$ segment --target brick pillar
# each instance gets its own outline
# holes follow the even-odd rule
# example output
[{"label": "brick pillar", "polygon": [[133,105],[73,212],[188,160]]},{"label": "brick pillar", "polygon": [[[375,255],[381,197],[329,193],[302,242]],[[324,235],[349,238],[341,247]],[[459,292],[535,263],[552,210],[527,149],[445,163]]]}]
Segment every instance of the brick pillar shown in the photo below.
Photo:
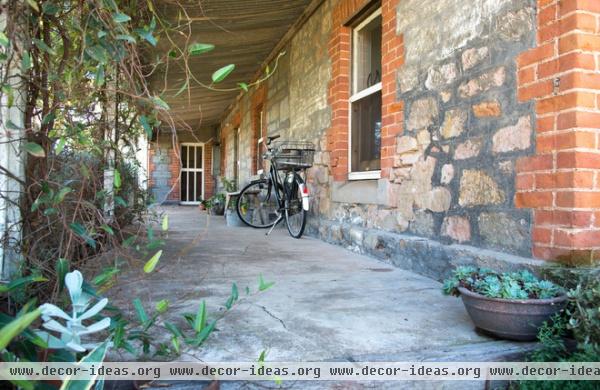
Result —
[{"label": "brick pillar", "polygon": [[381,164],[382,178],[389,178],[389,174],[393,164],[396,146],[396,136],[403,132],[403,115],[404,107],[403,102],[396,102],[396,71],[404,64],[404,47],[403,36],[396,35],[396,9],[398,2],[397,0],[384,0],[382,3],[382,114],[381,147]]},{"label": "brick pillar", "polygon": [[518,56],[519,101],[534,100],[537,117],[536,138],[536,151],[534,156],[520,159],[517,163],[517,190],[515,204],[519,207],[532,209],[534,217],[532,236],[534,257],[571,263],[589,263],[599,258],[600,240],[600,166],[600,94],[600,0],[538,0],[538,46]]},{"label": "brick pillar", "polygon": [[212,175],[212,169],[213,147],[213,143],[212,141],[204,145],[204,169],[203,173],[204,187],[204,199],[207,199],[214,195],[214,179]]}]

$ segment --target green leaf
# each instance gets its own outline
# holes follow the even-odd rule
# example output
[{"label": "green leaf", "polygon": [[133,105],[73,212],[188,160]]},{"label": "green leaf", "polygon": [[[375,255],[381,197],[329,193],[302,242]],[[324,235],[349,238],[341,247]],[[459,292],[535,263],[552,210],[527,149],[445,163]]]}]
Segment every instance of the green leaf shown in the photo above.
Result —
[{"label": "green leaf", "polygon": [[104,225],[101,225],[101,229],[108,233],[109,234],[114,236],[114,231],[111,227],[106,224],[102,224]]},{"label": "green leaf", "polygon": [[97,32],[97,37],[100,39],[105,38],[103,37],[107,36],[107,32],[103,30]]},{"label": "green leaf", "polygon": [[113,276],[119,273],[119,269],[115,267],[108,267],[104,269],[103,270],[103,271],[92,280],[92,283],[97,286],[101,286],[103,285],[113,278]]},{"label": "green leaf", "polygon": [[179,338],[174,336],[174,337],[171,338],[171,341],[173,348],[178,355],[180,352],[180,345]]},{"label": "green leaf", "polygon": [[41,122],[42,126],[48,125],[50,123],[55,120],[56,116],[57,115],[53,112],[51,112],[46,115],[46,117],[45,115]]},{"label": "green leaf", "polygon": [[169,110],[170,108],[168,104],[158,96],[155,96],[151,98],[151,100],[156,107],[163,110]]},{"label": "green leaf", "polygon": [[[44,42],[41,40],[34,38],[32,40],[34,44],[38,49],[51,55],[54,56],[56,55],[56,52],[51,48]],[[0,43],[1,45],[1,40]]]},{"label": "green leaf", "polygon": [[40,275],[30,275],[28,276],[19,278],[14,280],[7,284],[0,284],[0,293],[6,293],[28,284],[36,282],[43,282],[48,280]]},{"label": "green leaf", "polygon": [[204,329],[206,322],[206,302],[202,301],[199,308],[195,318],[194,321],[193,328],[196,333],[200,333]]},{"label": "green leaf", "polygon": [[59,291],[63,291],[62,290],[64,286],[64,280],[66,275],[69,271],[70,265],[69,267],[69,262],[67,259],[63,258],[59,258],[56,263],[55,268],[57,276],[58,281]]},{"label": "green leaf", "polygon": [[116,35],[117,40],[127,41],[128,42],[134,44],[136,44],[136,39],[132,36],[128,34],[120,34]]},{"label": "green leaf", "polygon": [[180,88],[174,96],[175,97],[179,96],[182,93],[187,89],[189,84],[187,79],[186,81]]},{"label": "green leaf", "polygon": [[196,339],[194,341],[194,345],[199,346],[205,341],[212,332],[213,331],[216,324],[216,320],[214,320],[207,326],[206,326],[196,335]]},{"label": "green leaf", "polygon": [[28,71],[32,67],[32,63],[31,56],[29,52],[24,52],[22,55],[21,63],[21,67],[24,72]]},{"label": "green leaf", "polygon": [[99,65],[96,70],[95,76],[94,77],[95,85],[99,87],[105,84],[105,73],[104,66],[100,65]]},{"label": "green leaf", "polygon": [[[97,373],[99,371],[95,371],[97,375],[91,375],[90,379],[82,380],[75,380],[71,379],[71,376],[67,376],[67,377],[60,388],[60,390],[88,390],[92,387],[98,376]],[[96,363],[104,361],[105,356],[109,345],[109,340],[106,340],[87,355],[81,359],[79,363]]]},{"label": "green leaf", "polygon": [[0,46],[7,48],[9,45],[9,40],[5,33],[1,31],[0,32]]},{"label": "green leaf", "polygon": [[219,69],[212,74],[212,80],[214,83],[218,83],[222,81],[235,69],[235,65],[233,64],[229,64]]},{"label": "green leaf", "polygon": [[151,138],[152,136],[152,128],[150,124],[147,116],[143,115],[141,117],[140,115],[139,121],[143,128],[148,138]]},{"label": "green leaf", "polygon": [[36,157],[45,157],[45,152],[43,148],[38,144],[33,142],[29,142],[24,145],[25,152],[26,151],[30,154]]},{"label": "green leaf", "polygon": [[194,43],[188,47],[188,53],[192,56],[199,55],[213,50],[216,47],[212,44],[198,43]]},{"label": "green leaf", "polygon": [[247,83],[238,83],[238,85],[240,88],[246,92],[250,91],[249,90],[248,85]]},{"label": "green leaf", "polygon": [[257,362],[260,363],[264,363],[264,362],[266,358],[267,351],[266,350],[262,350],[258,358]]},{"label": "green leaf", "polygon": [[81,224],[77,223],[72,223],[70,224],[69,225],[70,229],[77,235],[84,239],[88,245],[92,246],[94,249],[96,246],[96,241],[90,236],[89,235],[86,230]]},{"label": "green leaf", "polygon": [[9,119],[6,123],[6,127],[9,129],[14,130],[22,130],[22,127],[19,126],[13,122]]},{"label": "green leaf", "polygon": [[168,215],[165,215],[162,220],[162,231],[168,231],[169,227],[169,222]]},{"label": "green leaf", "polygon": [[143,269],[145,273],[149,273],[153,272],[156,266],[157,265],[162,254],[162,250],[160,250],[154,254],[150,260],[144,265]]},{"label": "green leaf", "polygon": [[98,45],[95,45],[90,47],[86,48],[85,53],[94,60],[101,64],[106,64],[108,61],[108,55],[106,51],[102,46]]},{"label": "green leaf", "polygon": [[56,195],[54,199],[54,203],[57,204],[61,203],[63,201],[67,194],[68,194],[73,191],[72,190],[70,187],[63,187]]},{"label": "green leaf", "polygon": [[0,329],[0,350],[5,349],[11,341],[14,338],[20,334],[34,321],[41,315],[41,309],[36,309],[36,310],[23,315],[15,319]]},{"label": "green leaf", "polygon": [[165,328],[173,334],[173,336],[178,337],[183,337],[183,334],[179,328],[175,325],[167,321],[165,321],[164,324]]},{"label": "green leaf", "polygon": [[169,301],[165,299],[164,299],[157,302],[155,307],[157,312],[160,314],[161,314],[167,311],[169,306]]},{"label": "green leaf", "polygon": [[115,203],[120,206],[125,207],[127,206],[127,202],[121,197],[119,196],[115,196],[114,199]]},{"label": "green leaf", "polygon": [[259,277],[259,291],[264,291],[271,287],[276,283],[274,282],[265,282],[263,278],[262,273]]},{"label": "green leaf", "polygon": [[40,11],[36,1],[34,0],[27,0],[28,5],[32,8],[37,12],[39,12]]},{"label": "green leaf", "polygon": [[123,239],[122,246],[126,248],[131,246],[134,242],[136,238],[136,236],[135,235],[131,235],[131,236],[124,240]]},{"label": "green leaf", "polygon": [[149,319],[144,309],[141,301],[139,298],[135,298],[132,302],[133,302],[134,308],[137,314],[139,321],[143,324],[147,323]]},{"label": "green leaf", "polygon": [[115,169],[114,172],[114,181],[113,183],[115,188],[119,189],[121,187],[122,181],[120,171],[117,169]]},{"label": "green leaf", "polygon": [[59,8],[56,5],[49,1],[46,1],[42,6],[42,11],[44,14],[51,15],[55,15],[59,12]]},{"label": "green leaf", "polygon": [[118,12],[113,14],[113,21],[116,23],[122,23],[129,22],[131,19],[132,18],[128,15],[123,13]]},{"label": "green leaf", "polygon": [[65,137],[61,137],[55,149],[55,154],[58,155],[62,152],[66,143],[66,139]]}]

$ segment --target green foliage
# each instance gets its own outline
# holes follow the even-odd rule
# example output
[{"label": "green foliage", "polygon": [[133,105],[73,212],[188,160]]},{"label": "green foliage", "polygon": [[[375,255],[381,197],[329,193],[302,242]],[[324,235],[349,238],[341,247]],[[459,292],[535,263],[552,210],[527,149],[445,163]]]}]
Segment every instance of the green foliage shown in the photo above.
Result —
[{"label": "green foliage", "polygon": [[[555,316],[541,327],[538,334],[541,347],[529,356],[529,360],[536,362],[600,362],[600,269],[578,268],[568,268],[560,267],[547,270],[548,276],[568,289],[568,304],[565,310]],[[594,381],[521,381],[513,384],[512,388],[531,390],[590,390],[598,388]]]},{"label": "green foliage", "polygon": [[4,350],[13,339],[19,335],[34,321],[42,314],[39,308],[33,311],[22,315],[16,318],[9,323],[3,326],[0,330],[0,351]]},{"label": "green foliage", "polygon": [[212,75],[212,79],[213,83],[219,83],[223,81],[235,68],[235,64],[229,64],[215,71]]},{"label": "green foliage", "polygon": [[481,268],[481,269],[468,266],[463,266],[457,268],[450,277],[443,281],[443,292],[447,295],[460,296],[458,288],[462,287],[474,292],[491,298],[514,299],[547,299],[556,297],[564,294],[564,290],[553,282],[536,278],[531,272],[524,270],[508,273],[498,273],[488,269]]}]

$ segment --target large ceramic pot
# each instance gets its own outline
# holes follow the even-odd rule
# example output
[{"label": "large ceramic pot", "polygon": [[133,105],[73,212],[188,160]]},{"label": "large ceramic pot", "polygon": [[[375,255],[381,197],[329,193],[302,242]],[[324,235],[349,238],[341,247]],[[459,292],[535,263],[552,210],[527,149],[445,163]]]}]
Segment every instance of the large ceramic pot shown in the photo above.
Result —
[{"label": "large ceramic pot", "polygon": [[565,306],[567,297],[563,296],[550,299],[533,299],[517,300],[490,298],[461,287],[458,287],[462,300],[468,313],[476,327],[504,339],[527,341],[535,340],[539,329],[543,323]]}]

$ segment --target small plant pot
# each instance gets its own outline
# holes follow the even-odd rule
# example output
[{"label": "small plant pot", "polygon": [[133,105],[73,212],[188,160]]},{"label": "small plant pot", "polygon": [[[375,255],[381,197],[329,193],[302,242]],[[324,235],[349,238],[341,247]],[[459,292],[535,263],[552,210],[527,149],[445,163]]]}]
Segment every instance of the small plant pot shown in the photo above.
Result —
[{"label": "small plant pot", "polygon": [[224,206],[220,204],[216,205],[214,205],[210,210],[210,214],[213,215],[220,216],[224,214]]},{"label": "small plant pot", "polygon": [[227,226],[234,227],[242,227],[246,225],[243,222],[239,217],[236,211],[234,210],[229,209],[225,211],[226,222]]},{"label": "small plant pot", "polygon": [[517,300],[490,298],[473,292],[463,287],[458,287],[462,300],[471,319],[477,328],[501,338],[520,341],[531,341],[536,339],[539,327],[566,306],[567,296],[562,296],[550,299],[533,299]]}]

